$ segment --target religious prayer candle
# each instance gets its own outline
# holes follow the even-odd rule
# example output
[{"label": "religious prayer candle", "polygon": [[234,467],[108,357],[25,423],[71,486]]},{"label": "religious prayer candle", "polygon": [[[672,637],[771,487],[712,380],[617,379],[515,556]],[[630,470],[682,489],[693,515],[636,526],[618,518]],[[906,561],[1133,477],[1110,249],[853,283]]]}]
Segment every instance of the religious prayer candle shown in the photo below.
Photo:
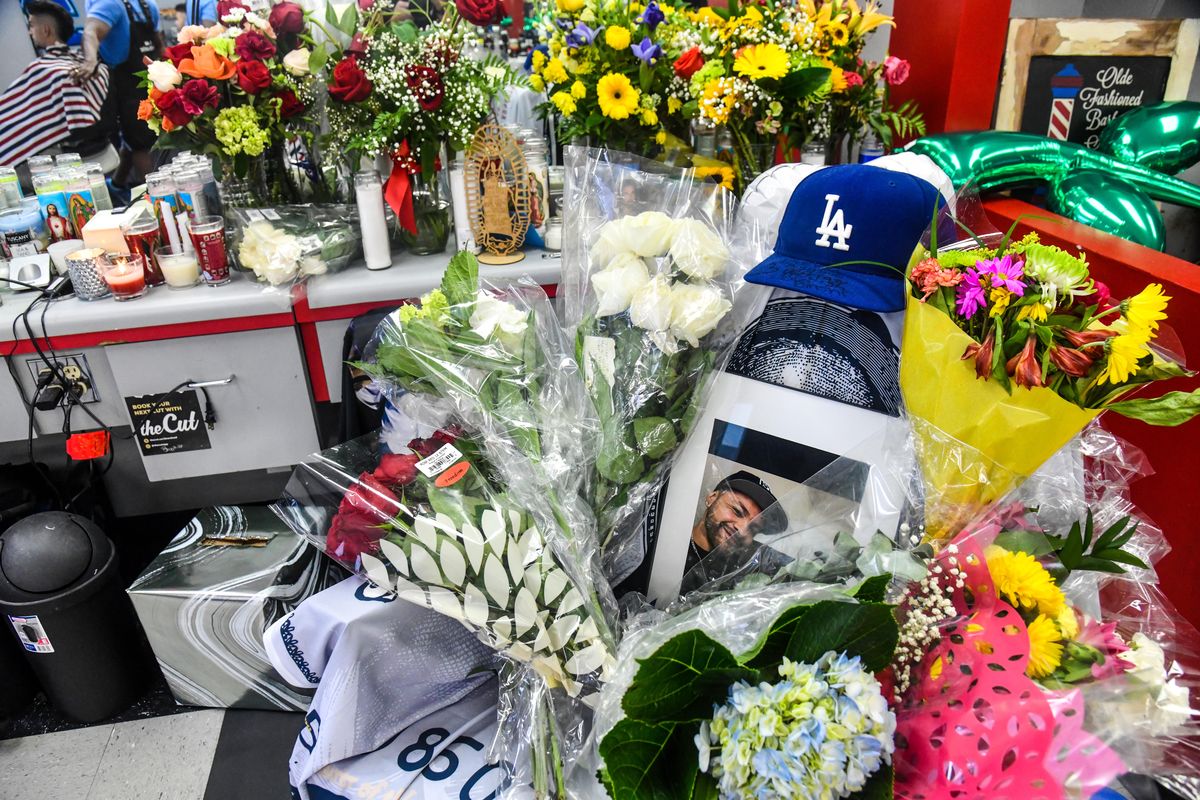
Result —
[{"label": "religious prayer candle", "polygon": [[384,207],[382,182],[379,173],[373,170],[356,173],[354,181],[366,264],[368,269],[377,270],[391,267],[391,256]]}]

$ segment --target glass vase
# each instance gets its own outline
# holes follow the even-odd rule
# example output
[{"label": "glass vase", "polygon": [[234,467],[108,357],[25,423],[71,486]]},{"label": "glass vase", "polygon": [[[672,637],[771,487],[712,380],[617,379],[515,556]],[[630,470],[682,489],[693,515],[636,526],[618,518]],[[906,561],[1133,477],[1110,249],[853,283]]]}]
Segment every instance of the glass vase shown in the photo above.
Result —
[{"label": "glass vase", "polygon": [[416,232],[412,232],[401,226],[400,239],[410,252],[417,255],[431,255],[445,252],[452,226],[450,194],[445,171],[438,171],[431,179],[419,174],[412,177],[413,204]]}]

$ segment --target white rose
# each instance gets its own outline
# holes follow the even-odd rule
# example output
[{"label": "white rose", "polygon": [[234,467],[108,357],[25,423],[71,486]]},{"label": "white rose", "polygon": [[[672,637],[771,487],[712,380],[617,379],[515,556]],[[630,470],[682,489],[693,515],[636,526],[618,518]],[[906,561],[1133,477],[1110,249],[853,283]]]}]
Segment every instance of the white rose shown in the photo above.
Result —
[{"label": "white rose", "polygon": [[693,219],[676,221],[675,235],[669,252],[677,268],[690,277],[699,280],[711,280],[723,274],[731,254],[719,234],[702,221]]},{"label": "white rose", "polygon": [[523,336],[528,325],[528,316],[510,303],[499,299],[481,290],[477,295],[470,319],[470,323],[474,332],[484,339],[496,339],[507,349],[514,350],[519,343],[519,337]]},{"label": "white rose", "polygon": [[311,54],[310,50],[305,47],[299,47],[286,55],[283,59],[283,64],[286,70],[293,75],[302,76],[309,74],[310,70],[309,65],[309,61]]},{"label": "white rose", "polygon": [[699,346],[699,340],[711,332],[730,310],[732,305],[718,290],[709,286],[684,283],[676,283],[671,290],[671,302],[670,331],[676,337],[687,341],[693,347]]},{"label": "white rose", "polygon": [[648,281],[634,296],[629,307],[630,319],[634,325],[650,332],[667,332],[671,326],[672,310],[672,286],[666,275],[658,274]]},{"label": "white rose", "polygon": [[658,257],[666,254],[671,246],[677,222],[663,212],[651,211],[615,221],[620,223],[620,233],[627,249],[643,257]]},{"label": "white rose", "polygon": [[276,259],[270,259],[267,263],[262,271],[257,274],[260,280],[264,280],[272,286],[278,286],[294,279],[296,275],[295,263],[289,263]]},{"label": "white rose", "polygon": [[147,66],[147,77],[157,90],[164,93],[181,84],[182,76],[174,64],[169,61],[151,61]]},{"label": "white rose", "polygon": [[621,313],[628,309],[633,298],[651,279],[645,262],[636,255],[627,252],[618,254],[603,271],[591,275],[591,282],[598,296],[597,318]]},{"label": "white rose", "polygon": [[633,254],[631,250],[625,243],[620,224],[624,218],[607,223],[601,227],[596,239],[592,244],[590,250],[590,258],[593,265],[597,268],[601,269],[605,267],[620,254]]}]

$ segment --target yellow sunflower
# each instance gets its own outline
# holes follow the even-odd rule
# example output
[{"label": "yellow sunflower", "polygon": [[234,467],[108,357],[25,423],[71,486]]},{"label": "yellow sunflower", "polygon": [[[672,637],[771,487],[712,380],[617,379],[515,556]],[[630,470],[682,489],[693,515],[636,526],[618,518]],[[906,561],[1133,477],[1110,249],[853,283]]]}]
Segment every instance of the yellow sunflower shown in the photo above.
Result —
[{"label": "yellow sunflower", "polygon": [[694,168],[694,174],[697,179],[704,180],[712,180],[733,192],[733,184],[734,172],[731,166],[702,166]]},{"label": "yellow sunflower", "polygon": [[631,35],[628,29],[621,26],[615,25],[607,28],[605,32],[605,42],[611,48],[618,51],[623,50],[629,47],[631,39]]},{"label": "yellow sunflower", "polygon": [[1110,383],[1115,384],[1122,383],[1139,371],[1139,362],[1151,352],[1147,347],[1148,334],[1140,332],[1134,333],[1130,332],[1113,337],[1106,341],[1105,348],[1107,359],[1104,367],[1097,379],[1098,384]]},{"label": "yellow sunflower", "polygon": [[768,78],[775,79],[785,76],[789,69],[789,59],[785,50],[775,43],[766,43],[747,46],[738,52],[733,64],[733,70],[737,73],[753,80]]},{"label": "yellow sunflower", "polygon": [[639,104],[639,92],[632,85],[628,77],[619,73],[610,73],[603,76],[597,84],[597,97],[602,113],[609,118],[616,120],[624,120],[637,111]]},{"label": "yellow sunflower", "polygon": [[566,91],[558,91],[553,94],[550,99],[551,101],[562,115],[569,116],[575,113],[577,107],[576,102],[572,95]]},{"label": "yellow sunflower", "polygon": [[1137,295],[1121,303],[1121,311],[1128,324],[1131,331],[1144,331],[1148,332],[1157,331],[1160,320],[1166,319],[1165,309],[1170,298],[1164,294],[1162,285],[1155,283],[1147,286]]},{"label": "yellow sunflower", "polygon": [[845,23],[840,20],[834,20],[829,23],[825,30],[829,37],[831,44],[835,47],[840,47],[846,45],[849,40],[849,29]]},{"label": "yellow sunflower", "polygon": [[1033,678],[1043,678],[1053,673],[1061,663],[1063,650],[1060,631],[1054,620],[1044,614],[1039,614],[1027,628],[1030,644],[1030,653],[1026,673]]},{"label": "yellow sunflower", "polygon": [[988,570],[998,593],[1016,608],[1035,609],[1052,618],[1057,616],[1065,605],[1064,595],[1052,577],[1034,557],[1024,552],[1014,552],[992,545],[985,552]]}]

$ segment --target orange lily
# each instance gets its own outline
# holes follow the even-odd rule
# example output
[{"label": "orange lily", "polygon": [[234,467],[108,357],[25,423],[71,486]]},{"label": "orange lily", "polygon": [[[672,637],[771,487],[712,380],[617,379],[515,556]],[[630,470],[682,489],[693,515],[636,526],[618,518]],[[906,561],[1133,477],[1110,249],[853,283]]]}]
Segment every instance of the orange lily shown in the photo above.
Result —
[{"label": "orange lily", "polygon": [[182,59],[178,68],[179,72],[192,77],[216,80],[228,80],[234,76],[236,69],[232,61],[220,55],[209,45],[191,47],[192,57]]}]

